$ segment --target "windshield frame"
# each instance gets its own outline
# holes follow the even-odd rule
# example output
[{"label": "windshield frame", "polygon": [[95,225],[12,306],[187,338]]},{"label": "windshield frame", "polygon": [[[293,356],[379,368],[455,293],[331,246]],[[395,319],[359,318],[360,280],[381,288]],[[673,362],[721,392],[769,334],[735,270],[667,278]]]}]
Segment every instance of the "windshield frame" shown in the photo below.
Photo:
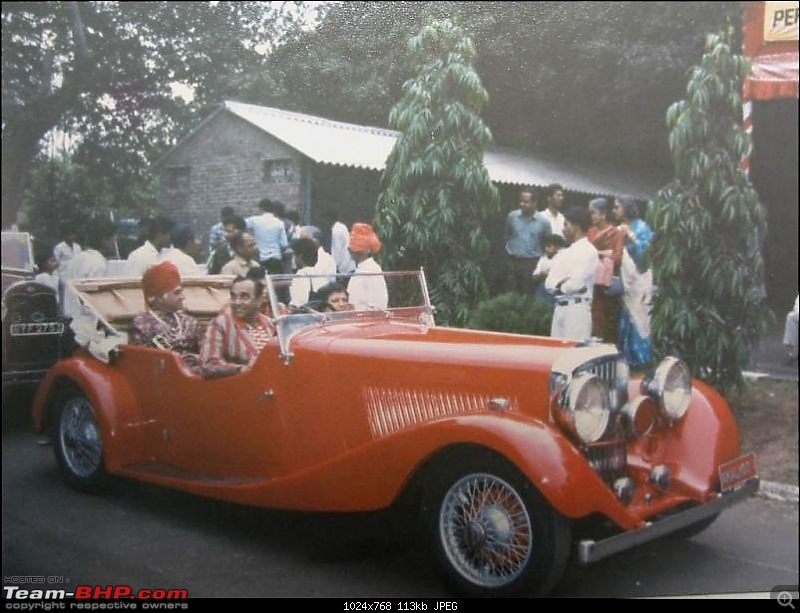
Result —
[{"label": "windshield frame", "polygon": [[[359,275],[380,277],[387,279],[402,277],[416,278],[423,304],[382,309],[340,311],[336,312],[321,312],[302,307],[300,311],[288,312],[278,298],[278,290],[276,286],[285,285],[299,276],[291,274],[266,275],[266,292],[278,336],[281,360],[287,365],[293,357],[290,346],[293,338],[301,332],[311,327],[321,327],[336,323],[362,321],[393,319],[416,322],[429,327],[435,327],[434,313],[435,309],[430,301],[424,270],[420,269],[416,271],[390,271],[378,273],[358,273]],[[337,279],[344,284],[354,275],[336,275]],[[330,278],[330,275],[304,275],[299,278]]]}]

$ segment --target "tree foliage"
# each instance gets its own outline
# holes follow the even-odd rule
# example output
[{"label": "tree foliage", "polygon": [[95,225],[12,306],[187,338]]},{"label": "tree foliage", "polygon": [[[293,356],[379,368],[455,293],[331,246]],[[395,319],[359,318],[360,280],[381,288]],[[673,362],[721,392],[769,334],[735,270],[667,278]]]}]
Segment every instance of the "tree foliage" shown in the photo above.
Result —
[{"label": "tree foliage", "polygon": [[742,81],[749,69],[745,59],[731,50],[730,35],[709,36],[702,60],[691,72],[685,98],[668,108],[669,145],[674,161],[675,180],[660,192],[650,211],[651,222],[656,231],[651,247],[654,276],[657,288],[652,314],[653,346],[659,355],[677,354],[687,362],[694,374],[723,390],[738,386],[749,354],[763,330],[765,315],[763,295],[763,263],[761,250],[766,230],[765,212],[740,163],[749,150],[750,142],[741,125],[742,109]]},{"label": "tree foliage", "polygon": [[74,230],[82,243],[86,222],[93,217],[108,217],[109,213],[115,209],[113,201],[99,196],[104,194],[109,195],[113,192],[104,184],[108,180],[104,175],[91,173],[86,166],[72,162],[68,157],[55,156],[51,159],[39,159],[32,172],[30,186],[26,194],[27,207],[31,217],[35,222],[35,236],[39,244],[51,247],[63,239],[67,230]]},{"label": "tree foliage", "polygon": [[571,158],[615,159],[620,166],[653,174],[664,181],[669,177],[670,161],[662,110],[683,93],[687,68],[702,51],[705,32],[720,30],[728,21],[741,23],[741,2],[461,2],[346,2],[333,5],[318,29],[301,35],[268,58],[266,66],[242,93],[248,100],[366,125],[383,125],[394,102],[402,95],[402,84],[413,75],[404,55],[405,42],[430,18],[450,18],[464,28],[478,50],[473,64],[491,98],[482,114],[499,144]]},{"label": "tree foliage", "polygon": [[408,49],[417,74],[404,85],[404,95],[389,115],[390,125],[401,133],[387,162],[377,208],[376,224],[386,247],[385,262],[391,268],[403,269],[424,266],[432,283],[431,297],[444,322],[463,323],[470,307],[488,295],[482,267],[489,248],[481,224],[497,206],[498,194],[483,164],[483,150],[492,137],[478,114],[487,101],[487,94],[471,64],[475,56],[474,46],[463,30],[448,20],[432,22],[409,40]]},{"label": "tree foliage", "polygon": [[[92,171],[120,175],[132,181],[146,181],[146,169],[214,103],[239,91],[243,75],[255,72],[265,59],[258,47],[274,45],[299,26],[291,15],[264,2],[183,3],[179,2],[5,2],[2,11],[2,122],[3,222],[14,220],[22,198],[24,182],[46,133],[57,126],[74,134],[87,150],[78,156],[86,162],[104,162]],[[189,104],[173,94],[173,86],[179,83],[193,89],[194,98]],[[121,188],[113,196],[122,205],[131,203]]]}]

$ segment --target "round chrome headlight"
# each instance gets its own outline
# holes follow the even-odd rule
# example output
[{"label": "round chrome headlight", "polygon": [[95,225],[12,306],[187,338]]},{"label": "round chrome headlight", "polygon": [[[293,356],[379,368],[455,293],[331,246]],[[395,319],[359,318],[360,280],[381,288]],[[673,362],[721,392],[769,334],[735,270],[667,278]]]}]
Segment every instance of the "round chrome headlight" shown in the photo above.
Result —
[{"label": "round chrome headlight", "polygon": [[656,369],[654,374],[647,387],[648,392],[652,395],[657,405],[666,415],[670,421],[676,421],[684,415],[689,405],[691,394],[691,378],[688,368],[684,362],[676,358],[668,357],[663,360]]},{"label": "round chrome headlight", "polygon": [[586,443],[592,443],[601,439],[607,430],[610,420],[609,391],[601,379],[590,373],[584,373],[571,380],[568,391],[568,410],[573,433]]},{"label": "round chrome headlight", "polygon": [[622,409],[622,421],[629,439],[635,440],[647,435],[652,431],[656,423],[657,417],[657,409],[653,401],[650,397],[642,395],[628,403]]}]

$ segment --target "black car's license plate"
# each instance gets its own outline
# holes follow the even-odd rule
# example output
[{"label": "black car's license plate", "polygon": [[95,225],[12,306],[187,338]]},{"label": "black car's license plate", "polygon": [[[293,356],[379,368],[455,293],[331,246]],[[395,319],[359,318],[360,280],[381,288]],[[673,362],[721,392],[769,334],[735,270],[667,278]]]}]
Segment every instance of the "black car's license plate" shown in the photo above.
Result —
[{"label": "black car's license plate", "polygon": [[756,459],[755,454],[751,452],[719,466],[720,489],[724,492],[734,489],[757,475]]},{"label": "black car's license plate", "polygon": [[25,336],[48,335],[59,335],[64,333],[64,324],[61,322],[44,322],[42,323],[21,323],[11,324],[9,332],[11,336]]}]

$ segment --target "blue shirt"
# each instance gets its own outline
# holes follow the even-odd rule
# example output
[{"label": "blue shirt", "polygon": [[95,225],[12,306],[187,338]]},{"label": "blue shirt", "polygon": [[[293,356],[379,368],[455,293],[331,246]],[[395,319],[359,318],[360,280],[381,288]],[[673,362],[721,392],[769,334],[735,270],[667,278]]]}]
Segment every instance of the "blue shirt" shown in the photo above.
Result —
[{"label": "blue shirt", "polygon": [[288,241],[284,223],[271,213],[265,213],[260,215],[250,217],[245,221],[249,230],[253,235],[259,248],[259,256],[261,261],[277,259],[278,260],[282,259],[283,252],[288,249]]},{"label": "blue shirt", "polygon": [[551,227],[550,222],[538,213],[534,213],[531,217],[524,217],[520,208],[508,214],[505,233],[506,242],[505,249],[508,254],[515,257],[528,258],[540,258],[543,252],[542,242],[543,238],[551,233]]}]

